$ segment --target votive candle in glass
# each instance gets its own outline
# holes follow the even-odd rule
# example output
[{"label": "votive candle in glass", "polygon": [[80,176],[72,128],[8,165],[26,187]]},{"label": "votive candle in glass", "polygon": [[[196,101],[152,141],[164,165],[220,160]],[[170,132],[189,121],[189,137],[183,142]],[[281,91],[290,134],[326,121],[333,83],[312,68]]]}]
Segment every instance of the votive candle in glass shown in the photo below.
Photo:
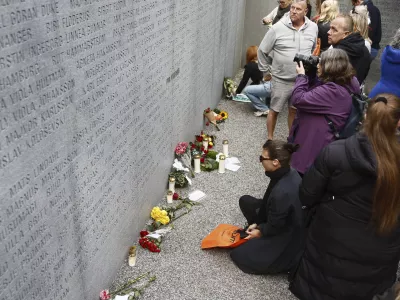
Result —
[{"label": "votive candle in glass", "polygon": [[169,203],[169,204],[173,203],[173,194],[174,194],[170,189],[167,193],[167,203]]},{"label": "votive candle in glass", "polygon": [[225,155],[220,155],[219,158],[219,165],[218,172],[222,174],[223,173],[225,173]]},{"label": "votive candle in glass", "polygon": [[169,179],[169,190],[173,192],[174,194],[175,190],[175,179],[172,175]]},{"label": "votive candle in glass", "polygon": [[200,164],[200,160],[201,156],[199,154],[195,154],[197,155],[194,155],[194,172],[196,173],[200,173],[201,171]]},{"label": "votive candle in glass", "polygon": [[229,144],[228,140],[223,140],[223,153],[225,157],[228,157],[229,156],[229,152],[228,148]]}]

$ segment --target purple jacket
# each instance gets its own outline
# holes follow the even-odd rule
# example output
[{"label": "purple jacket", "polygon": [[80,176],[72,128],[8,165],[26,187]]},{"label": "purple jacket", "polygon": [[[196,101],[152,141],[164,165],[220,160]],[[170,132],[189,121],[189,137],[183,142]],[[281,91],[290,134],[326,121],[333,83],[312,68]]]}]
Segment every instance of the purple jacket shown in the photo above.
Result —
[{"label": "purple jacket", "polygon": [[[352,99],[348,90],[344,87],[332,82],[324,83],[316,79],[309,83],[309,78],[305,76],[297,76],[291,99],[292,105],[297,108],[297,113],[291,129],[288,140],[300,145],[299,150],[292,155],[291,165],[299,172],[304,174],[312,164],[319,153],[325,146],[335,140],[335,138],[328,125],[325,114],[331,119],[336,129],[341,130],[345,124],[350,114],[352,103]],[[346,87],[353,93],[360,93],[360,86],[356,77],[353,77],[352,82]]]}]

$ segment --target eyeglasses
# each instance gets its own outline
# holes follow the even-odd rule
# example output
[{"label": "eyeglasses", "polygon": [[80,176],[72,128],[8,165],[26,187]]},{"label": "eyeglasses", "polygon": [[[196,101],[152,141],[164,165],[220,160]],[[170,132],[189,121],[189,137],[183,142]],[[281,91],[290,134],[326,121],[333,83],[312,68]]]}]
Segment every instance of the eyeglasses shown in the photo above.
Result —
[{"label": "eyeglasses", "polygon": [[271,161],[275,159],[270,158],[266,158],[261,155],[260,154],[259,161],[261,162],[265,160],[271,160]]}]

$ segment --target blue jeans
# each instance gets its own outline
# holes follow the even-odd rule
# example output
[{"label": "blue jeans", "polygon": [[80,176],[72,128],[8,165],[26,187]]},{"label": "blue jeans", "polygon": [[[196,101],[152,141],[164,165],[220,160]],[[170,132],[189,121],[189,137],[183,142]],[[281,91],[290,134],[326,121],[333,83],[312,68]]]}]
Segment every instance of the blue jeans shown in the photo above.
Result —
[{"label": "blue jeans", "polygon": [[[264,82],[258,85],[250,85],[245,88],[243,92],[249,99],[254,107],[256,109],[260,111],[265,111],[269,110],[267,103],[269,104],[271,95],[271,83],[269,80],[268,82]],[[261,99],[266,97],[266,100]]]},{"label": "blue jeans", "polygon": [[374,60],[378,54],[379,50],[380,49],[371,48],[371,60]]}]

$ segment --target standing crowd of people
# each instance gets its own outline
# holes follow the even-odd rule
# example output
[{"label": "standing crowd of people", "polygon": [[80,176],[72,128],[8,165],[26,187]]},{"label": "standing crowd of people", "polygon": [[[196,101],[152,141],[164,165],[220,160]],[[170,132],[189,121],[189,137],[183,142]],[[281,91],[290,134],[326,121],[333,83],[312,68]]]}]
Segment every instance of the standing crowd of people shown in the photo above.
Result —
[{"label": "standing crowd of people", "polygon": [[[243,93],[250,99],[258,117],[266,115],[268,139],[263,146],[259,160],[270,182],[262,200],[246,194],[239,199],[239,206],[249,225],[245,229],[248,241],[231,251],[231,258],[240,269],[250,274],[266,274],[289,273],[289,289],[298,298],[304,300],[400,300],[400,285],[396,284],[400,253],[400,27],[391,41],[381,52],[381,78],[366,98],[364,85],[371,63],[378,55],[381,39],[381,18],[379,10],[371,0],[352,0],[353,9],[345,14],[340,12],[338,2],[334,0],[317,1],[317,16],[311,20],[311,6],[307,0],[279,0],[278,5],[261,23],[270,25],[259,47],[253,46],[248,49],[244,75],[236,93]],[[287,141],[274,140],[274,133],[278,115],[288,105],[287,119],[289,131]],[[246,85],[251,78],[251,85]]]}]

